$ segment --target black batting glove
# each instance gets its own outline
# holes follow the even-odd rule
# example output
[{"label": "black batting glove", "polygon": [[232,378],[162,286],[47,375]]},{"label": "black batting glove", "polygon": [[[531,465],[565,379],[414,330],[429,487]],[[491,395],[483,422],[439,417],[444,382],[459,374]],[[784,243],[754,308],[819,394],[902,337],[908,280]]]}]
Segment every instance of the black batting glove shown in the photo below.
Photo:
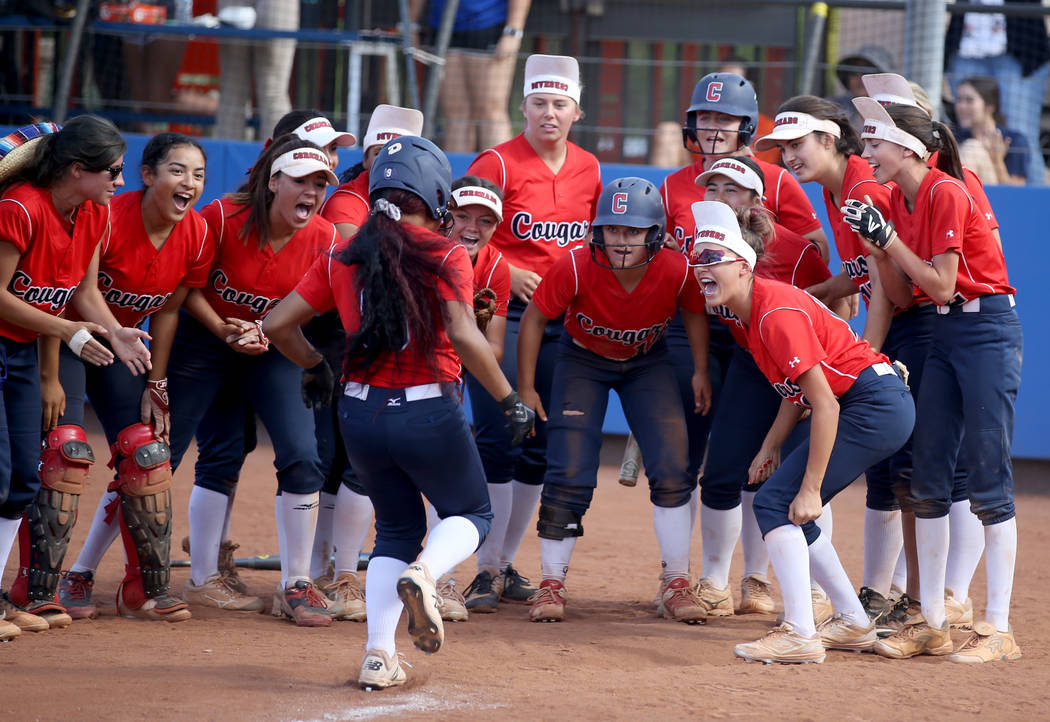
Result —
[{"label": "black batting glove", "polygon": [[309,408],[317,408],[329,406],[332,401],[335,384],[334,374],[326,359],[323,360],[309,369],[304,370],[302,377],[302,395],[305,405]]},{"label": "black batting glove", "polygon": [[507,418],[504,426],[511,438],[511,446],[519,446],[524,439],[532,430],[535,424],[535,412],[524,404],[516,391],[500,401],[500,409]]},{"label": "black batting glove", "polygon": [[886,219],[878,208],[872,205],[866,204],[858,200],[851,199],[846,201],[844,206],[840,208],[846,222],[852,229],[879,249],[884,249],[890,245],[894,236],[894,229],[892,223]]}]

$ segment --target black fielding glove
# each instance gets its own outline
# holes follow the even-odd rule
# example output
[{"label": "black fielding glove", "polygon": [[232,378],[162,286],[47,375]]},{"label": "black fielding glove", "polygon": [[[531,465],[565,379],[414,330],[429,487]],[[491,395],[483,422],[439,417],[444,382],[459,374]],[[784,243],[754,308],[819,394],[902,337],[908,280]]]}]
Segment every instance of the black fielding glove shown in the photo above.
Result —
[{"label": "black fielding glove", "polygon": [[840,210],[843,214],[845,222],[856,232],[880,249],[885,249],[893,240],[894,229],[892,223],[886,219],[878,208],[850,198]]},{"label": "black fielding glove", "polygon": [[309,369],[304,370],[302,377],[302,394],[305,405],[309,408],[318,408],[331,405],[335,383],[334,374],[326,359],[323,360]]},{"label": "black fielding glove", "polygon": [[507,418],[504,426],[511,438],[512,446],[519,446],[530,431],[534,428],[536,415],[534,411],[526,406],[521,400],[517,392],[513,392],[499,402],[501,410]]}]

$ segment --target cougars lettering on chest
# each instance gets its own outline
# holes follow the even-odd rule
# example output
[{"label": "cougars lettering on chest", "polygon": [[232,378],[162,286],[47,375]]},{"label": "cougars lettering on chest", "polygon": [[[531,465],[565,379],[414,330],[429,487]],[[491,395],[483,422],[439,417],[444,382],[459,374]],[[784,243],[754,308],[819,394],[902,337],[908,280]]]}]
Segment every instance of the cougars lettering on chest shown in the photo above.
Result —
[{"label": "cougars lettering on chest", "polygon": [[12,278],[10,289],[13,294],[28,304],[39,307],[48,307],[55,312],[61,311],[66,305],[79,283],[67,288],[34,285],[32,278],[24,271],[16,270]]},{"label": "cougars lettering on chest", "polygon": [[589,221],[545,221],[541,220],[533,221],[532,214],[524,210],[514,214],[511,221],[511,232],[518,239],[523,241],[554,242],[560,247],[566,247],[576,242],[582,242],[586,237],[589,227]]},{"label": "cougars lettering on chest", "polygon": [[172,294],[139,294],[122,290],[113,287],[114,279],[103,271],[98,274],[103,291],[103,297],[108,305],[116,307],[129,309],[139,312],[152,311],[163,307]]},{"label": "cougars lettering on chest", "polygon": [[282,299],[276,298],[271,298],[236,289],[229,285],[229,278],[221,268],[217,268],[212,272],[209,282],[212,289],[223,301],[248,308],[257,315],[264,315]]},{"label": "cougars lettering on chest", "polygon": [[640,350],[648,351],[652,346],[663,334],[670,325],[670,318],[664,321],[642,329],[617,329],[597,324],[589,316],[579,311],[576,315],[576,320],[583,331],[598,338],[603,338],[614,342],[618,342],[628,347],[639,345]]}]

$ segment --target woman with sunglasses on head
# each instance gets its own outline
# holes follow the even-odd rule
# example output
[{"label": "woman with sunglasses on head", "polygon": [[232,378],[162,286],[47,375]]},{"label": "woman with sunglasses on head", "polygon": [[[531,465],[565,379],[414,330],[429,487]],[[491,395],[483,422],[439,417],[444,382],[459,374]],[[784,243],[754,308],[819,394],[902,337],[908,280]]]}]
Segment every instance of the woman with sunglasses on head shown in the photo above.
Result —
[{"label": "woman with sunglasses on head", "polygon": [[[716,408],[711,424],[711,437],[700,485],[700,526],[703,543],[703,567],[697,590],[710,616],[733,616],[734,610],[733,596],[728,584],[731,560],[738,536],[742,542],[744,569],[737,610],[742,613],[772,613],[776,608],[768,575],[769,559],[752,507],[757,487],[748,479],[748,469],[779,409],[779,397],[772,389],[748,352],[742,323],[726,305],[707,308],[727,326],[735,341],[721,391],[724,402]],[[723,202],[735,210],[751,214],[748,232],[757,234],[765,252],[755,268],[756,275],[804,289],[825,280],[831,275],[814,243],[774,222],[762,202],[764,187],[763,171],[753,159],[733,157],[718,160],[696,178],[696,185],[705,189],[705,200]],[[831,615],[831,604],[819,588],[813,591],[818,623]],[[823,514],[821,524],[829,523],[831,514]]]},{"label": "woman with sunglasses on head", "polygon": [[[937,305],[918,399],[911,482],[907,500],[914,509],[922,618],[876,644],[878,654],[899,660],[920,654],[951,655],[951,661],[970,663],[1017,659],[1022,656],[1008,621],[1017,543],[1010,451],[1016,398],[1020,381],[1023,340],[1002,251],[963,182],[957,144],[949,129],[918,108],[900,104],[884,107],[870,98],[854,101],[864,118],[865,157],[879,183],[895,182],[888,214],[854,200],[842,207],[847,220],[871,245],[884,277],[899,267],[898,280],[919,300]],[[970,638],[954,654],[945,604],[945,589],[954,473],[958,462],[967,469],[966,483],[972,509],[984,525],[988,594],[985,620],[975,624]],[[938,151],[937,168],[928,168],[925,159],[929,152]]]},{"label": "woman with sunglasses on head", "polygon": [[[368,640],[357,683],[363,688],[380,689],[404,684],[407,679],[395,647],[395,631],[404,608],[408,609],[408,630],[416,647],[429,654],[439,650],[445,638],[435,581],[471,555],[486,536],[491,518],[482,465],[455,387],[463,364],[500,403],[511,441],[518,443],[531,430],[534,418],[502,374],[487,342],[477,327],[472,305],[470,260],[465,248],[438,233],[446,230],[451,174],[447,158],[431,141],[405,135],[386,144],[375,160],[369,186],[372,214],[354,238],[318,259],[303,280],[265,320],[264,330],[283,353],[306,370],[304,392],[312,397],[328,398],[336,381],[323,356],[300,331],[313,315],[337,308],[349,341],[342,376],[346,386],[340,400],[340,421],[349,459],[372,499],[376,515],[376,540],[366,576]],[[436,509],[441,520],[427,535],[424,496]]]},{"label": "woman with sunglasses on head", "polygon": [[[56,429],[43,436],[46,463],[40,467],[42,404],[36,340],[41,336],[57,336],[78,356],[93,365],[109,366],[117,356],[135,376],[150,370],[150,353],[141,342],[149,336],[139,329],[125,327],[112,315],[94,281],[97,275],[100,244],[108,239],[111,227],[109,203],[121,184],[125,143],[114,125],[106,120],[86,114],[73,119],[63,128],[49,122],[24,127],[0,141],[0,332],[0,355],[3,377],[0,412],[5,419],[0,437],[0,562],[5,565],[21,525],[26,536],[32,526],[68,524],[94,458],[82,428]],[[10,638],[23,629],[34,631],[70,625],[71,617],[53,600],[59,572],[42,568],[29,580],[32,594],[25,594],[29,612],[0,592],[0,638]],[[60,552],[69,541],[63,533],[34,551],[34,556]],[[68,304],[84,321],[61,318]],[[40,504],[33,504],[42,488]]]},{"label": "woman with sunglasses on head", "polygon": [[[190,292],[181,316],[169,366],[169,386],[172,402],[172,465],[176,468],[195,433],[198,445],[194,487],[189,499],[191,573],[183,594],[188,603],[249,612],[263,607],[263,600],[233,589],[218,572],[218,557],[228,510],[228,496],[236,486],[246,447],[246,415],[250,407],[263,423],[273,443],[278,490],[275,505],[282,571],[281,586],[273,595],[272,613],[291,617],[300,626],[330,626],[332,619],[328,603],[309,575],[319,491],[323,484],[311,409],[304,402],[301,371],[269,345],[260,330],[262,318],[291,290],[318,256],[331,248],[337,237],[333,225],[317,216],[327,186],[337,183],[326,154],[317,146],[290,134],[278,138],[260,154],[245,184],[236,192],[206,206],[201,213],[215,238],[217,252],[205,286]],[[309,398],[310,406],[330,400]]]},{"label": "woman with sunglasses on head", "polygon": [[[481,153],[470,166],[467,173],[492,181],[503,193],[503,214],[507,220],[498,227],[491,242],[509,263],[512,296],[508,305],[505,352],[501,367],[508,378],[516,379],[518,331],[522,315],[540,280],[554,264],[573,247],[585,242],[602,186],[598,161],[594,156],[568,140],[573,125],[582,117],[580,73],[577,59],[565,56],[533,55],[526,59],[523,110],[525,130],[513,139]],[[468,602],[475,598],[527,603],[535,590],[512,564],[537,506],[546,468],[546,425],[538,423],[535,435],[525,440],[520,450],[510,448],[499,409],[468,376],[467,383],[474,405],[476,440],[485,469],[495,522],[488,542],[498,560],[499,573],[494,577],[479,572],[471,584]],[[541,341],[535,386],[543,401],[548,402],[562,321],[557,317],[549,323]]]},{"label": "woman with sunglasses on head", "polygon": [[[542,582],[532,600],[530,619],[535,622],[562,622],[568,595],[564,584],[573,550],[583,532],[582,521],[596,487],[604,418],[610,390],[616,390],[645,460],[661,561],[660,612],[666,618],[691,624],[702,623],[708,615],[691,582],[689,564],[692,517],[689,502],[697,480],[688,474],[685,424],[664,335],[680,308],[697,368],[703,368],[707,329],[703,301],[683,255],[664,247],[664,209],[655,185],[640,178],[621,178],[607,185],[599,199],[591,241],[556,262],[540,283],[522,319],[518,349],[518,386],[522,399],[544,420],[550,408],[548,461],[537,527],[541,542]],[[537,360],[546,323],[564,315],[565,320],[549,403],[544,404],[535,387]],[[695,412],[706,414],[710,405],[710,382],[701,370],[692,379]]]},{"label": "woman with sunglasses on head", "polygon": [[[114,453],[110,466],[117,472],[99,503],[77,562],[58,581],[66,545],[54,536],[70,537],[75,517],[64,526],[30,525],[23,541],[23,573],[11,594],[18,601],[40,595],[42,583],[51,599],[58,584],[58,601],[74,619],[94,618],[99,611],[92,599],[94,573],[104,554],[117,536],[122,536],[128,565],[115,602],[121,616],[176,622],[190,618],[185,602],[167,593],[170,575],[171,483],[168,442],[170,426],[167,390],[167,364],[178,320],[178,311],[190,288],[204,285],[214,250],[205,222],[192,208],[204,189],[206,157],[198,142],[178,133],[160,133],[146,144],[140,166],[144,190],[120,194],[111,202],[111,232],[101,245],[97,280],[98,288],[113,316],[128,328],[140,328],[149,319],[152,370],[135,376],[119,364],[100,367],[85,364],[57,339],[47,338],[41,342],[41,375],[45,428],[52,434],[84,433],[85,402],[88,397]],[[62,499],[75,508],[78,502],[69,491],[56,491],[35,500],[42,519],[46,505]],[[51,450],[45,449],[40,463],[53,464]],[[40,554],[44,549],[56,549],[58,553]]]},{"label": "woman with sunglasses on head", "polygon": [[[709,305],[725,305],[739,318],[749,351],[765,377],[782,398],[777,414],[749,470],[749,478],[761,483],[753,505],[784,600],[784,621],[759,640],[735,646],[734,654],[748,661],[794,663],[823,662],[826,648],[869,650],[876,640],[875,627],[854,592],[830,539],[815,523],[824,505],[872,464],[892,454],[906,441],[914,421],[914,407],[908,389],[887,360],[854,334],[848,324],[802,290],[754,273],[761,249],[757,234],[741,235],[752,219],[718,202],[694,203],[697,232],[693,253],[694,272]],[[829,595],[837,614],[816,627],[810,585],[811,575]],[[781,459],[780,449],[797,424],[807,439]],[[809,419],[799,422],[804,410],[812,410]]]}]

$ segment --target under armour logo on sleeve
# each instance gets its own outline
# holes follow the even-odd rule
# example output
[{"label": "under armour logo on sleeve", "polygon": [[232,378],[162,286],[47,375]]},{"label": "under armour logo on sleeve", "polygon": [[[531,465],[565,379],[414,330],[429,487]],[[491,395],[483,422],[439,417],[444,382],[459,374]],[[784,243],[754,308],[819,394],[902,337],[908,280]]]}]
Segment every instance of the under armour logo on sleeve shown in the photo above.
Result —
[{"label": "under armour logo on sleeve", "polygon": [[795,368],[800,362],[800,357],[796,356],[790,361],[789,362],[789,367],[791,368]]}]

